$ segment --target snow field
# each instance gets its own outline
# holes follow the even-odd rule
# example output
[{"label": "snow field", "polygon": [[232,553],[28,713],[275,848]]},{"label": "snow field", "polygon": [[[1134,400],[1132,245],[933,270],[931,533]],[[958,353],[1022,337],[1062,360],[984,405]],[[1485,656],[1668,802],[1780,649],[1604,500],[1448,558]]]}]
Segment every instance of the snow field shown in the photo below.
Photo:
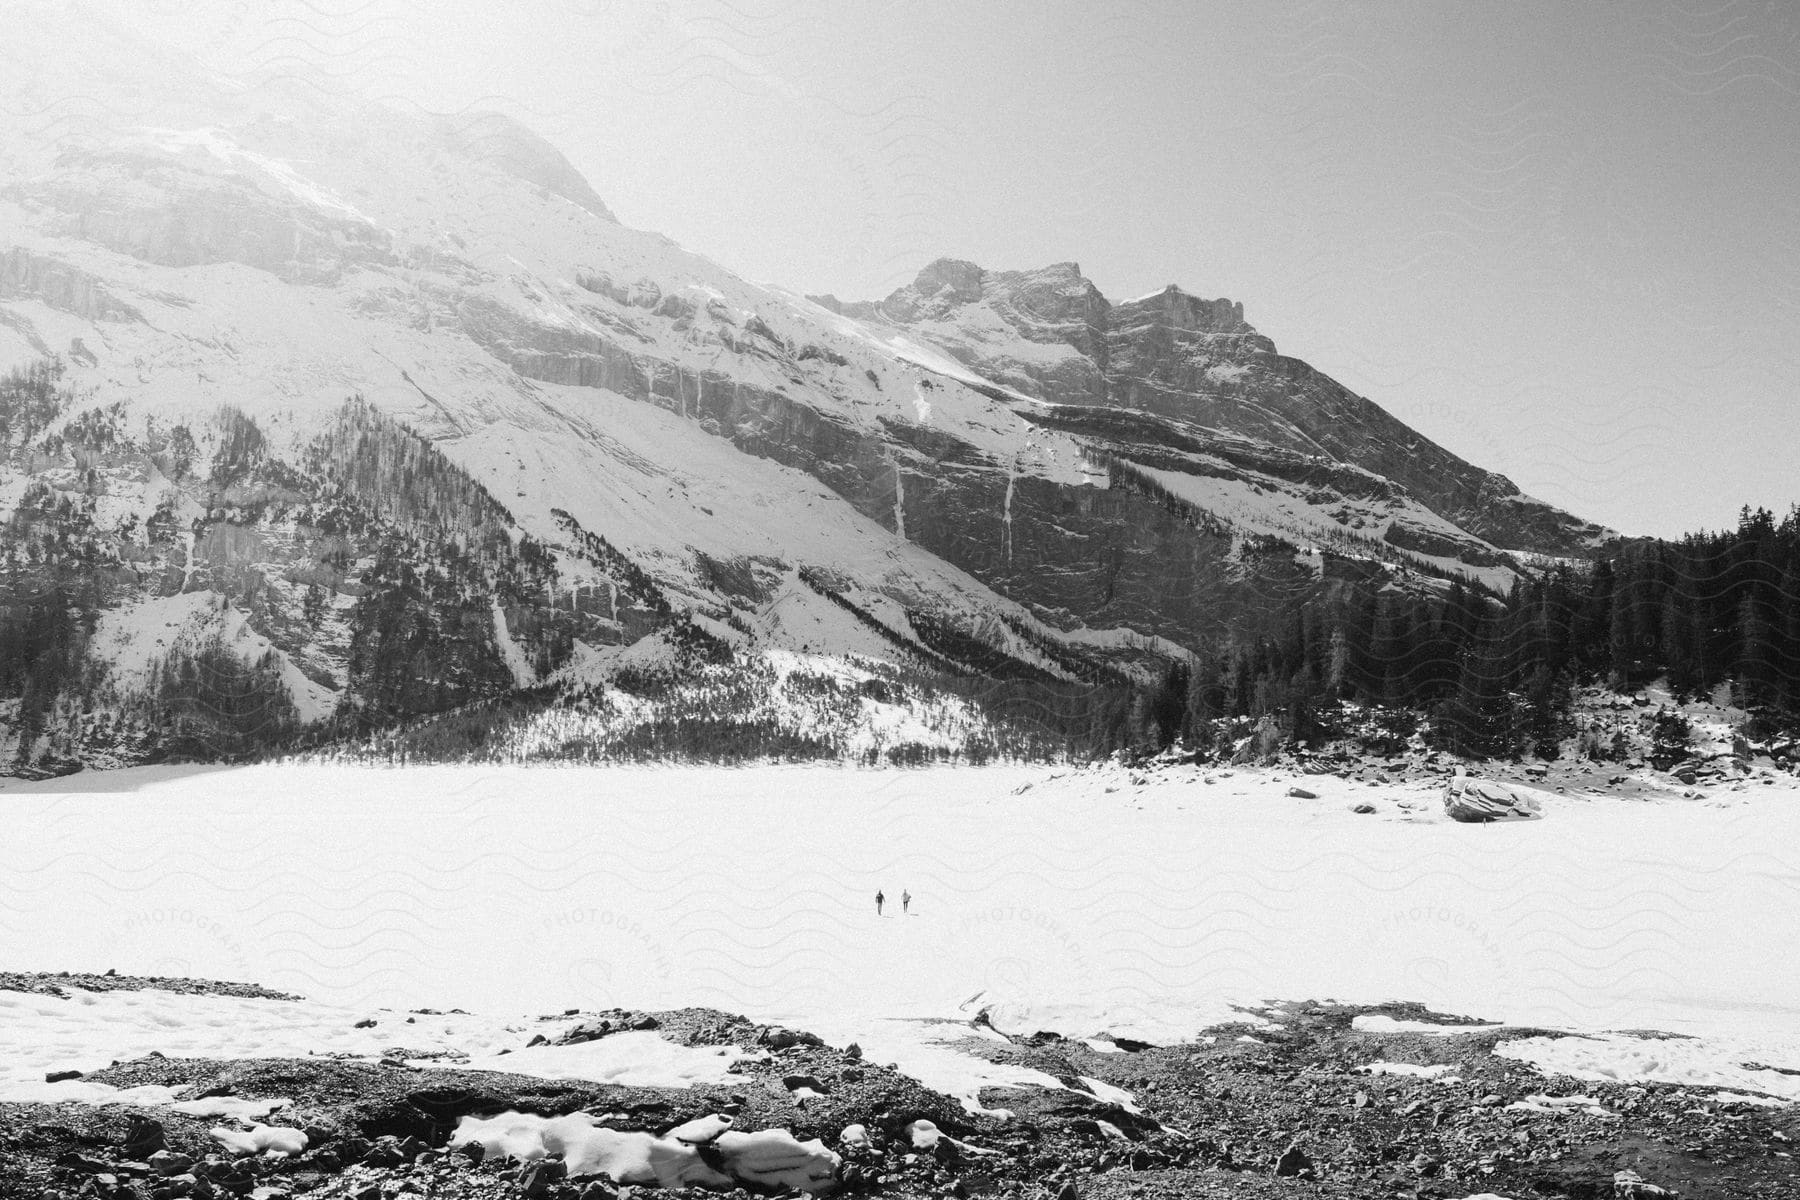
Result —
[{"label": "snow field", "polygon": [[1791,1039],[1778,1036],[1720,1035],[1672,1038],[1629,1033],[1607,1033],[1576,1037],[1530,1037],[1500,1042],[1495,1053],[1525,1062],[1539,1069],[1584,1080],[1610,1082],[1653,1082],[1706,1086],[1800,1102],[1800,1077],[1771,1068],[1794,1066]]},{"label": "snow field", "polygon": [[729,1082],[728,1067],[748,1053],[733,1047],[685,1047],[648,1031],[633,1031],[568,1046],[527,1046],[534,1034],[554,1038],[577,1021],[544,1021],[463,1014],[406,1013],[317,1002],[186,994],[156,990],[93,992],[70,988],[68,997],[0,991],[0,1101],[172,1104],[188,1115],[262,1119],[287,1102],[281,1099],[216,1097],[183,1102],[170,1088],[147,1086],[121,1090],[77,1079],[47,1084],[45,1075],[68,1070],[88,1072],[157,1051],[169,1057],[298,1057],[339,1054],[374,1060],[403,1045],[420,1065],[507,1071],[550,1079],[576,1079],[627,1086],[680,1087]]},{"label": "snow field", "polygon": [[[33,1055],[31,1070],[91,1066],[131,1053],[288,1053],[442,1041],[474,1059],[524,1042],[502,1019],[420,1017],[397,1038],[388,1022],[421,1005],[503,1015],[570,1008],[715,1006],[851,1042],[965,1102],[1007,1073],[954,1047],[982,1009],[999,1030],[1175,1041],[1227,1020],[1253,1023],[1269,999],[1409,1000],[1506,1024],[1581,1031],[1670,1030],[1693,1040],[1654,1040],[1626,1034],[1506,1043],[1519,1058],[1584,1078],[1655,1078],[1788,1097],[1795,1077],[1742,1065],[1800,1068],[1800,963],[1781,951],[1800,935],[1797,797],[1783,786],[1695,802],[1548,797],[1544,820],[1501,827],[1449,823],[1425,784],[1374,788],[1309,776],[1316,801],[1285,796],[1292,777],[1274,773],[1005,768],[866,771],[838,767],[407,770],[272,766],[231,770],[145,769],[0,790],[12,836],[0,843],[0,956],[9,966],[252,980],[313,997],[335,1015],[268,1019],[264,1034],[236,1036],[237,1016],[157,1027],[148,1009],[100,1062],[73,1061],[89,1034],[58,1030],[57,1012],[124,1012],[149,1000],[58,1001],[0,993],[24,1042],[62,1048],[63,1062]],[[874,914],[875,889],[914,895],[911,913]],[[599,1071],[601,1066],[547,1054],[543,1070]],[[350,1027],[384,1007],[396,1010],[371,1032]],[[1363,1028],[1405,1031],[1409,1024],[1367,1016]]]},{"label": "snow field", "polygon": [[510,1053],[478,1056],[454,1065],[474,1069],[510,1072],[550,1079],[582,1080],[636,1087],[687,1087],[704,1084],[722,1084],[732,1081],[729,1066],[751,1055],[735,1047],[690,1047],[671,1042],[654,1032],[633,1031],[609,1035],[602,1039],[565,1046],[544,1045],[510,1049]]}]

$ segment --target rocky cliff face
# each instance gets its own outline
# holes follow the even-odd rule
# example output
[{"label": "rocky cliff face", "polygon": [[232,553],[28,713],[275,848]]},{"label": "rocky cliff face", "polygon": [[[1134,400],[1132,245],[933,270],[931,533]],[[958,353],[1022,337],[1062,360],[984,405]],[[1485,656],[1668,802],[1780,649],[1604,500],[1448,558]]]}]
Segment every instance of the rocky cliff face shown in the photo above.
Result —
[{"label": "rocky cliff face", "polygon": [[1262,442],[1271,447],[1365,469],[1401,485],[1417,502],[1495,547],[1551,555],[1581,555],[1608,532],[1523,495],[1510,480],[1467,463],[1302,361],[1279,355],[1273,342],[1246,322],[1241,302],[1200,299],[1173,285],[1147,296],[1113,305],[1069,262],[1029,272],[989,272],[969,263],[944,259],[925,268],[914,283],[877,302],[842,304],[826,296],[822,302],[872,324],[906,329],[990,380],[1048,402],[1121,407]]},{"label": "rocky cliff face", "polygon": [[[84,578],[137,581],[93,591],[95,612],[202,592],[236,613],[308,686],[306,711],[369,710],[356,670],[398,671],[387,651],[357,667],[352,627],[323,640],[305,632],[295,578],[325,593],[326,610],[396,586],[436,615],[414,626],[457,646],[471,694],[617,667],[624,648],[687,614],[755,654],[891,657],[979,672],[1002,660],[1065,682],[1283,621],[1294,607],[1371,582],[1426,588],[1458,575],[1503,589],[1519,567],[1514,550],[1574,555],[1598,532],[1464,463],[1301,362],[1280,356],[1234,304],[1171,290],[1113,305],[1071,264],[1010,273],[944,260],[880,303],[818,302],[750,283],[657,235],[624,228],[555,148],[503,117],[409,117],[320,89],[235,88],[121,35],[55,28],[57,8],[44,4],[1,51],[0,372],[57,363],[56,411],[25,423],[11,412],[0,503],[21,554],[0,578],[0,609],[27,614],[53,548],[59,588]],[[454,570],[419,559],[402,587],[405,545],[467,544],[472,509],[430,502],[407,514],[364,513],[391,531],[322,550],[282,521],[348,487],[322,465],[355,395],[392,439],[415,438],[500,506],[480,522],[531,551],[529,582],[497,552]],[[276,497],[234,502],[201,469],[176,474],[165,458],[178,427],[206,462],[235,463],[232,439],[251,439]],[[356,503],[418,483],[405,454],[368,465]],[[624,620],[613,595],[627,576],[663,606]],[[33,120],[81,88],[80,120]],[[105,650],[78,635],[57,678]],[[79,555],[43,524],[74,513]],[[433,600],[431,572],[457,584]]]}]

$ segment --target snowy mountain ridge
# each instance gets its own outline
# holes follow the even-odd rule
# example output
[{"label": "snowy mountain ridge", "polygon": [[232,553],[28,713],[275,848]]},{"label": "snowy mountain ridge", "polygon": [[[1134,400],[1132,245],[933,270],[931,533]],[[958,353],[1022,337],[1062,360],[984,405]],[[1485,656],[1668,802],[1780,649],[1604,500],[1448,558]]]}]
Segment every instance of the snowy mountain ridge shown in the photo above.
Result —
[{"label": "snowy mountain ridge", "polygon": [[[884,302],[841,305],[751,283],[655,234],[627,229],[556,149],[502,114],[407,115],[292,79],[237,86],[119,31],[30,5],[0,85],[0,371],[10,370],[0,505],[7,514],[5,587],[15,757],[104,761],[75,713],[149,685],[218,710],[207,672],[226,671],[231,689],[274,689],[283,735],[327,721],[360,730],[529,688],[609,683],[621,650],[648,636],[689,656],[736,655],[783,680],[803,658],[826,679],[918,673],[1084,687],[1129,679],[1203,641],[1255,632],[1300,606],[1366,586],[1434,587],[1455,576],[1504,590],[1528,555],[1580,556],[1606,533],[1522,496],[1505,480],[1464,464],[1275,346],[1244,322],[1242,306],[1170,290],[1113,306],[1070,264],[1010,274],[942,260]],[[235,712],[227,744],[238,745],[255,714]],[[143,666],[180,646],[185,661]]]}]

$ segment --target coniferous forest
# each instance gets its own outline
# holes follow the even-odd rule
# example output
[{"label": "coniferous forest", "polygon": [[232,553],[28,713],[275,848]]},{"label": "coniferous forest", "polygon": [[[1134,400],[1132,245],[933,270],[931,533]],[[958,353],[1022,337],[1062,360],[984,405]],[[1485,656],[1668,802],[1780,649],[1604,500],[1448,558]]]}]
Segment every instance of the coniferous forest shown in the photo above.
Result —
[{"label": "coniferous forest", "polygon": [[1800,507],[1779,521],[1767,510],[1743,510],[1736,529],[1667,540],[1629,540],[1609,545],[1592,564],[1558,564],[1522,580],[1504,598],[1458,580],[1433,599],[1384,588],[1333,607],[1298,610],[1280,635],[1206,651],[1172,668],[1150,704],[1161,736],[1207,747],[1224,718],[1273,717],[1287,737],[1307,743],[1333,732],[1337,701],[1386,707],[1430,722],[1432,740],[1445,749],[1472,757],[1553,756],[1572,729],[1569,718],[1574,688],[1594,683],[1627,692],[1664,677],[1676,700],[1713,695],[1722,685],[1751,718],[1745,733],[1763,738],[1800,729]]}]

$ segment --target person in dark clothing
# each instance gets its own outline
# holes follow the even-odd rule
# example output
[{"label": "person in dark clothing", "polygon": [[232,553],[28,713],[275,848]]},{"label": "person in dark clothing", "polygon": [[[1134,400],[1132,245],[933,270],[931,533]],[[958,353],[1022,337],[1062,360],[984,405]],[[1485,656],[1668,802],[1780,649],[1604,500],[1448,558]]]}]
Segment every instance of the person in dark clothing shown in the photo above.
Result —
[{"label": "person in dark clothing", "polygon": [[909,892],[903,890],[902,898],[903,914],[909,912],[910,901],[911,897]]},{"label": "person in dark clothing", "polygon": [[885,900],[884,894],[878,889],[875,900],[878,916],[882,915],[882,911]]}]

